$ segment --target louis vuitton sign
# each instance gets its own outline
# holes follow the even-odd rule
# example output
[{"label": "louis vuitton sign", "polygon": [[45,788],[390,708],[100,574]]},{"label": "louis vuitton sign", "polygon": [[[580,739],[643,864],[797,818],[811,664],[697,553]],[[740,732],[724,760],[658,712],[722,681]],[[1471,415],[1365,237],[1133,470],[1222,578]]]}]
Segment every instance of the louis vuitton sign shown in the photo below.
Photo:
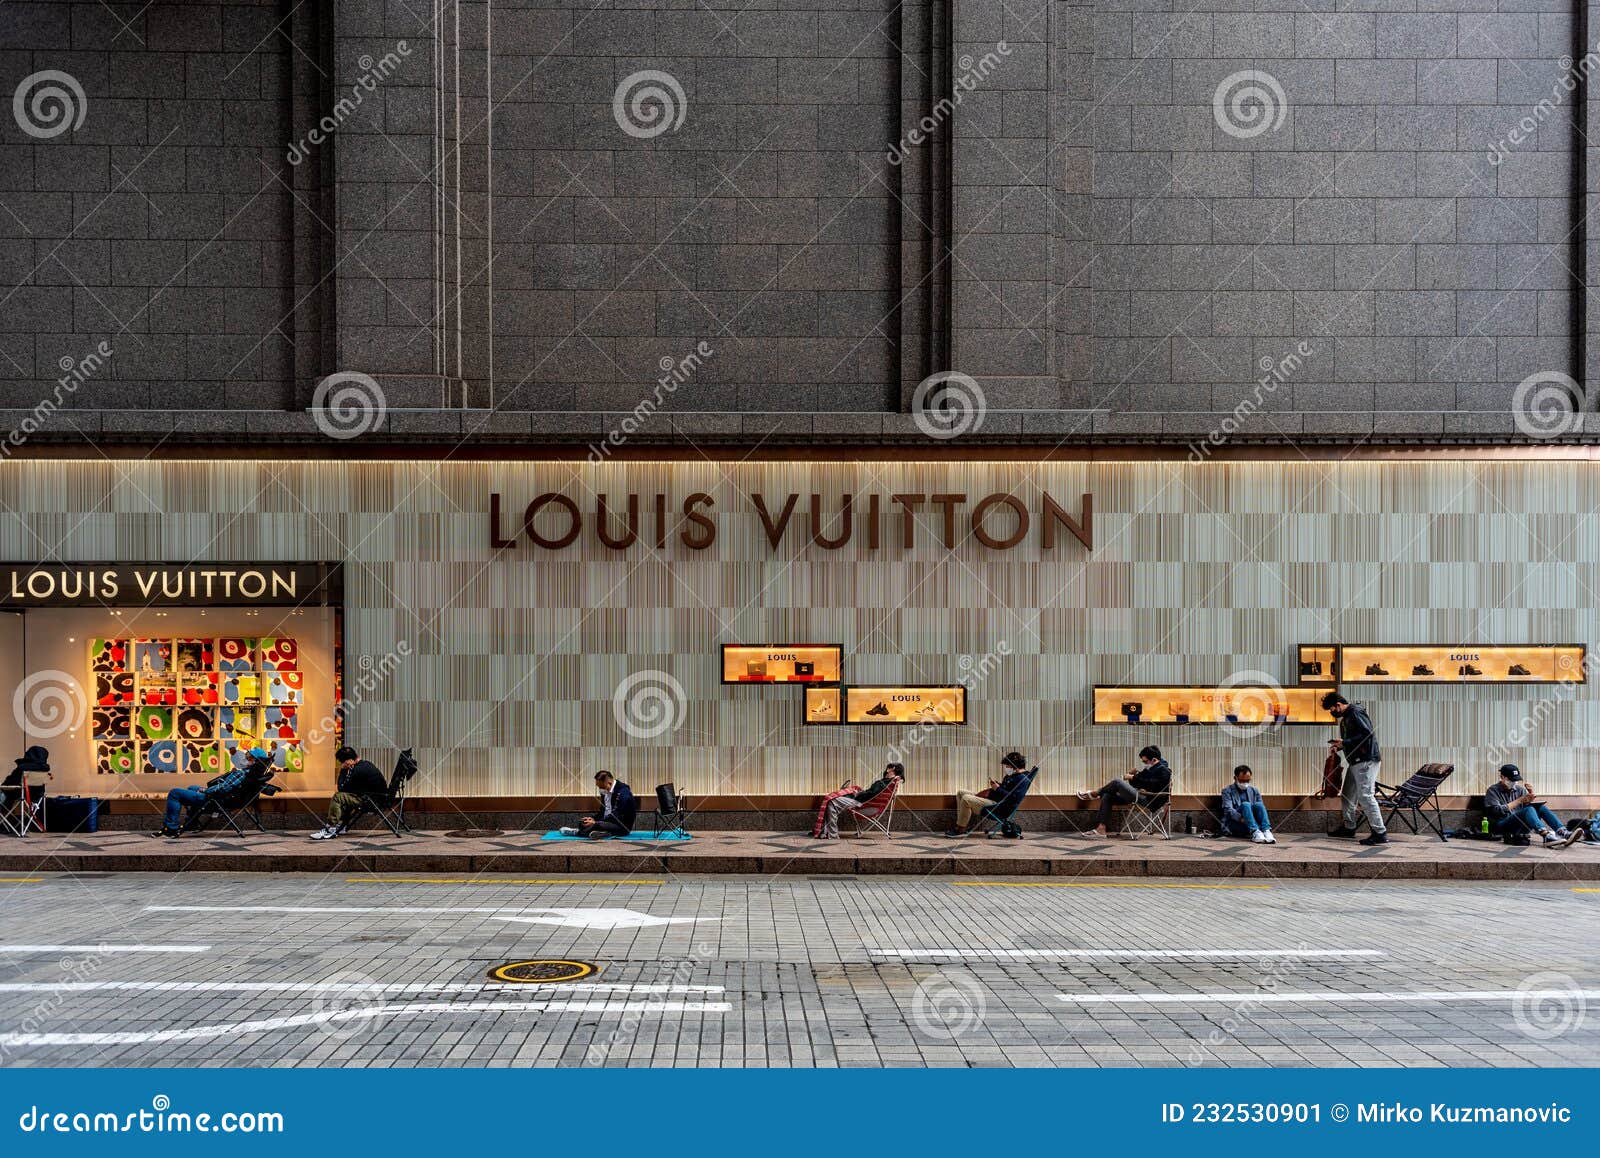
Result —
[{"label": "louis vuitton sign", "polygon": [[0,607],[191,606],[316,606],[338,602],[339,567],[327,564],[265,564],[261,565],[197,564],[24,563],[0,565]]},{"label": "louis vuitton sign", "polygon": [[[1006,550],[1031,540],[1047,551],[1069,538],[1092,550],[1092,494],[1082,493],[1076,516],[1042,490],[1028,499],[1008,491],[973,497],[963,493],[905,493],[831,496],[750,492],[741,499],[759,519],[766,540],[775,552],[787,546],[812,546],[833,551],[854,543],[871,550],[937,545],[951,550],[969,538],[992,550]],[[487,524],[490,547],[497,550],[527,545],[550,550],[565,548],[585,536],[610,549],[623,550],[643,541],[659,549],[674,540],[691,550],[709,549],[717,539],[719,514],[714,496],[698,491],[676,502],[667,494],[595,494],[576,499],[557,491],[538,495],[519,509],[497,492],[489,495]]]}]

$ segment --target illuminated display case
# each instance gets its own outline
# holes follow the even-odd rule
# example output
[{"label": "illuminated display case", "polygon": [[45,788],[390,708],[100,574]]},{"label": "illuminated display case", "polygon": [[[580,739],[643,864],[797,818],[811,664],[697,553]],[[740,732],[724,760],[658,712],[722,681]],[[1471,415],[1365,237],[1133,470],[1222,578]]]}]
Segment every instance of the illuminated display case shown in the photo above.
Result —
[{"label": "illuminated display case", "polygon": [[843,721],[843,698],[841,689],[836,686],[831,687],[806,687],[804,694],[804,723],[810,725],[836,725]]},{"label": "illuminated display case", "polygon": [[842,675],[842,645],[796,644],[742,645],[725,643],[722,647],[722,683],[727,684],[760,684],[783,683],[821,684],[838,683]]},{"label": "illuminated display case", "polygon": [[1299,683],[1305,685],[1335,686],[1339,681],[1339,645],[1301,645],[1298,649],[1297,671]]},{"label": "illuminated display case", "polygon": [[845,688],[845,722],[849,724],[956,725],[966,724],[966,687],[957,685],[924,687],[905,686],[853,687]]},{"label": "illuminated display case", "polygon": [[215,637],[199,639],[95,639],[90,642],[89,664],[95,700],[91,726],[97,772],[104,774],[167,773],[211,777],[226,769],[235,751],[259,745],[272,752],[275,766],[294,773],[304,768],[297,720],[305,686],[294,638]]},{"label": "illuminated display case", "polygon": [[1323,687],[1201,686],[1144,685],[1140,686],[1096,686],[1094,690],[1094,724],[1128,724],[1209,725],[1232,724],[1250,726],[1274,723],[1286,725],[1334,725],[1334,717],[1321,707],[1320,700],[1328,689]]},{"label": "illuminated display case", "polygon": [[1353,645],[1341,645],[1338,663],[1340,681],[1349,684],[1372,683],[1586,683],[1586,648],[1580,644],[1480,646],[1458,645]]}]

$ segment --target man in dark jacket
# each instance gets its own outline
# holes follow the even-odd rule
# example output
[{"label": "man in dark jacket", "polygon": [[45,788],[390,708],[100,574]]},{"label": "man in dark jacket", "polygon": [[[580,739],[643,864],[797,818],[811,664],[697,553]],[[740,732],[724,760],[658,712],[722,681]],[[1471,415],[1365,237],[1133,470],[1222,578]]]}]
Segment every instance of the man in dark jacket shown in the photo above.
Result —
[{"label": "man in dark jacket", "polygon": [[1149,745],[1140,750],[1139,757],[1142,767],[1127,777],[1114,779],[1097,792],[1078,792],[1078,798],[1083,801],[1099,798],[1098,822],[1095,829],[1097,835],[1105,838],[1108,834],[1108,824],[1111,812],[1116,806],[1130,804],[1137,800],[1140,792],[1158,794],[1170,791],[1172,772],[1157,746]]},{"label": "man in dark jacket", "polygon": [[950,837],[962,837],[969,834],[981,819],[983,810],[991,806],[999,809],[1011,803],[1013,796],[1024,791],[1029,778],[1026,759],[1019,752],[1011,752],[1002,758],[1001,765],[1006,770],[1000,781],[990,780],[986,793],[959,791],[956,796],[956,824],[946,835]]},{"label": "man in dark jacket", "polygon": [[184,809],[197,809],[209,798],[226,794],[242,787],[252,779],[264,782],[272,777],[273,771],[270,752],[258,746],[250,749],[242,762],[221,775],[207,782],[204,787],[182,787],[171,789],[167,794],[163,824],[153,835],[175,838],[181,834],[181,821]]},{"label": "man in dark jacket", "polygon": [[334,755],[339,769],[336,780],[336,791],[330,802],[328,824],[321,830],[312,834],[311,839],[322,840],[334,838],[344,834],[348,828],[345,818],[361,805],[363,794],[383,794],[387,789],[387,781],[380,769],[369,761],[360,758],[356,750],[347,746],[339,749]]},{"label": "man in dark jacket", "polygon": [[1566,847],[1582,839],[1581,830],[1569,829],[1523,779],[1519,767],[1508,763],[1500,767],[1498,781],[1487,789],[1484,795],[1485,810],[1494,832],[1504,837],[1508,843],[1529,844],[1529,833],[1534,832],[1541,836],[1545,846]]},{"label": "man in dark jacket", "polygon": [[1387,843],[1386,826],[1374,789],[1381,771],[1381,754],[1372,721],[1363,705],[1351,703],[1337,691],[1329,691],[1320,703],[1338,722],[1340,737],[1330,742],[1330,748],[1342,754],[1346,764],[1346,772],[1343,783],[1341,824],[1328,835],[1347,838],[1355,836],[1359,820],[1358,811],[1365,814],[1372,833],[1361,844],[1371,846]]},{"label": "man in dark jacket", "polygon": [[903,764],[888,763],[881,777],[866,787],[836,797],[828,802],[818,839],[837,839],[839,835],[839,823],[845,813],[859,809],[885,792],[897,788],[904,780]]},{"label": "man in dark jacket", "polygon": [[577,829],[562,829],[567,835],[580,835],[593,839],[600,839],[610,836],[626,836],[631,832],[640,806],[629,785],[616,779],[609,771],[601,770],[595,774],[595,782],[600,795],[600,809],[597,814],[580,818]]}]

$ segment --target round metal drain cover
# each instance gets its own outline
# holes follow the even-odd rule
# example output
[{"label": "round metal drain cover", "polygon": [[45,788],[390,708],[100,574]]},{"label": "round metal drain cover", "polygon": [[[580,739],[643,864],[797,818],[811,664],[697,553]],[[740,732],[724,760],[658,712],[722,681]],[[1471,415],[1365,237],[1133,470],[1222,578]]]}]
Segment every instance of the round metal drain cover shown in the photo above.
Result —
[{"label": "round metal drain cover", "polygon": [[450,838],[471,839],[482,839],[498,837],[504,835],[504,830],[489,828],[467,828],[448,831],[443,835]]},{"label": "round metal drain cover", "polygon": [[508,963],[492,969],[489,974],[490,979],[504,982],[527,983],[556,983],[580,980],[597,972],[598,966],[591,963],[566,960],[533,960]]}]

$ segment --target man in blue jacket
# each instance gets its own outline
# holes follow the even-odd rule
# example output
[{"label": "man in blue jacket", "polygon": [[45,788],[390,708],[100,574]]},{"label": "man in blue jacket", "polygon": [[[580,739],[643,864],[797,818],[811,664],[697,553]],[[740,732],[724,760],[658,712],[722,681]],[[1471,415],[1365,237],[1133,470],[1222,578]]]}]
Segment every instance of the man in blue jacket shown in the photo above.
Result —
[{"label": "man in blue jacket", "polygon": [[1233,782],[1222,790],[1221,797],[1223,827],[1228,835],[1241,838],[1248,837],[1255,843],[1276,844],[1269,815],[1260,793],[1252,784],[1253,772],[1249,765],[1238,765],[1233,772]]},{"label": "man in blue jacket", "polygon": [[639,804],[628,785],[617,780],[609,771],[602,770],[596,773],[595,780],[601,799],[601,807],[598,815],[580,818],[577,834],[596,839],[612,836],[627,836],[631,831],[639,809]]},{"label": "man in blue jacket", "polygon": [[1001,765],[1006,770],[1001,781],[990,780],[986,796],[963,790],[956,793],[956,824],[945,835],[949,837],[963,837],[969,834],[981,820],[984,809],[993,807],[999,810],[1011,804],[1014,796],[1025,791],[1029,778],[1026,759],[1019,752],[1010,752],[1002,758]]}]

